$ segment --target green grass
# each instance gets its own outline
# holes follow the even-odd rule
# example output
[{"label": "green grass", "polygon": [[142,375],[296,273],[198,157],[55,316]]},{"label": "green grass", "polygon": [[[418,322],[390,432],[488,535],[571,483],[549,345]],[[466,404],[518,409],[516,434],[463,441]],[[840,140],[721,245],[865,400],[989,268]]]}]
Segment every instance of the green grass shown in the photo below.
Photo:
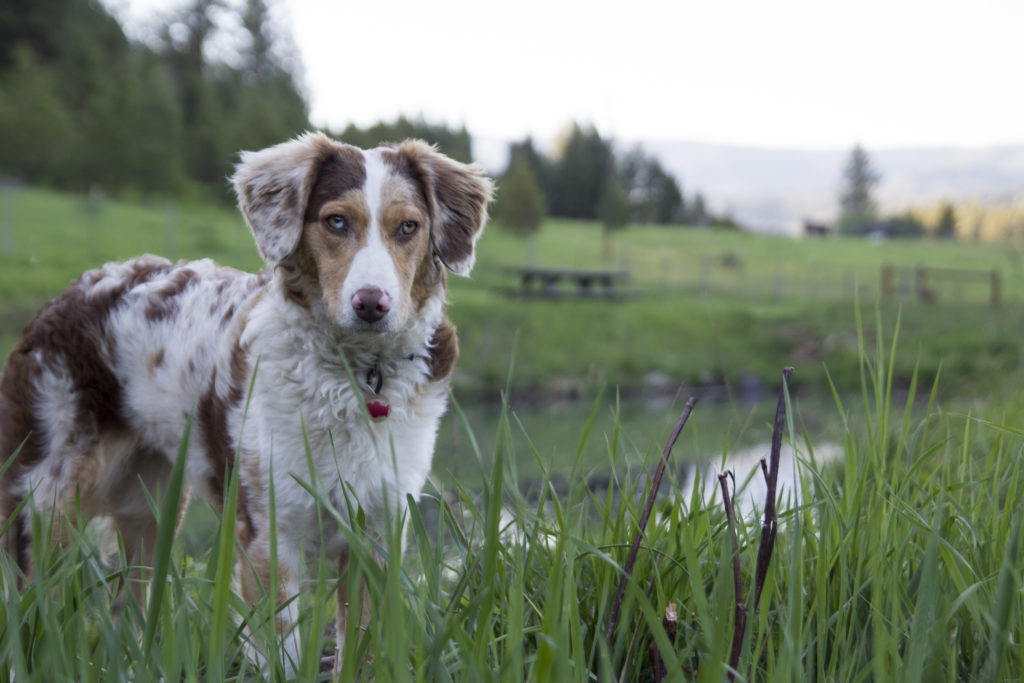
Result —
[{"label": "green grass", "polygon": [[[855,293],[868,302],[877,296],[881,263],[1001,270],[1005,303],[999,310],[987,307],[987,285],[934,285],[940,300],[929,305],[906,298],[881,304],[888,321],[902,303],[904,342],[895,361],[895,375],[905,385],[919,360],[922,380],[932,379],[941,361],[948,388],[978,393],[1022,374],[1024,315],[1020,297],[1024,282],[1016,244],[950,243],[927,240],[873,244],[862,239],[800,240],[717,231],[639,226],[615,234],[612,257],[605,258],[600,228],[590,223],[550,219],[535,239],[533,247],[494,223],[479,242],[478,264],[471,279],[450,277],[451,317],[458,326],[462,353],[456,373],[456,390],[466,398],[497,397],[513,339],[520,338],[515,393],[524,400],[593,393],[616,385],[628,396],[642,391],[649,373],[663,373],[697,390],[712,385],[730,388],[753,377],[767,386],[782,364],[798,367],[796,386],[824,386],[823,363],[842,387],[857,384],[857,336],[850,313]],[[262,266],[242,218],[231,207],[193,203],[137,203],[83,197],[34,189],[9,189],[0,194],[0,354],[5,356],[34,312],[87,268],[147,252],[178,258],[210,258],[248,271]],[[639,294],[614,305],[590,301],[521,301],[500,294],[516,285],[504,268],[527,263],[529,250],[545,265],[628,268]]]},{"label": "green grass", "polygon": [[[653,680],[649,650],[657,650],[673,680],[722,681],[727,671],[733,624],[732,544],[720,504],[670,496],[659,501],[627,588],[618,630],[606,646],[607,625],[622,565],[640,513],[643,490],[668,429],[637,451],[646,435],[596,431],[590,419],[580,422],[577,452],[602,439],[614,476],[609,489],[587,489],[588,464],[578,458],[568,493],[525,498],[519,492],[519,463],[545,449],[518,429],[505,404],[495,430],[471,439],[479,471],[427,494],[408,516],[409,538],[404,550],[395,531],[375,541],[351,529],[353,578],[365,579],[374,615],[365,633],[352,629],[345,641],[346,679],[419,681],[468,680],[522,681]],[[905,398],[897,400],[891,362],[900,344],[861,322],[857,363],[863,392],[853,401],[835,398],[844,457],[831,464],[818,462],[799,413],[790,421],[786,437],[802,452],[802,504],[780,514],[780,531],[759,611],[751,615],[737,669],[739,680],[1010,681],[1024,671],[1021,535],[1024,531],[1024,450],[1018,421],[1024,410],[1023,400],[984,404],[971,415],[942,408],[937,390],[913,376]],[[108,605],[125,568],[108,568],[78,528],[64,550],[35,550],[40,570],[24,590],[11,589],[12,559],[0,554],[5,586],[0,604],[0,680],[259,680],[244,652],[248,639],[275,661],[269,603],[247,607],[233,591],[225,568],[233,557],[230,504],[213,545],[194,557],[163,535],[157,553],[169,559],[154,574],[163,594],[152,593],[147,612],[129,602],[126,619],[112,619]],[[311,568],[318,581],[300,599],[304,649],[298,664],[304,680],[315,679],[333,607],[334,578],[321,561]],[[760,524],[752,519],[738,524],[738,542],[748,605]],[[313,481],[309,488],[324,509],[323,524],[343,524]],[[667,637],[660,622],[671,603],[680,616],[675,638]],[[161,519],[173,521],[173,489]],[[676,447],[686,458],[687,438]]]}]

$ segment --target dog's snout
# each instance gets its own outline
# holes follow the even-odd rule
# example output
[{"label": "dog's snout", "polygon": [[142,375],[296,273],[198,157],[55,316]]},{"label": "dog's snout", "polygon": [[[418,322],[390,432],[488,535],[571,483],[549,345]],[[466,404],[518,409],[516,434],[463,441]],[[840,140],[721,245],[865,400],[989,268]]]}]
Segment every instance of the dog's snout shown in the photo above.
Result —
[{"label": "dog's snout", "polygon": [[376,287],[365,287],[358,290],[353,296],[351,302],[353,308],[359,318],[367,322],[376,322],[380,320],[391,310],[391,298],[387,293]]}]

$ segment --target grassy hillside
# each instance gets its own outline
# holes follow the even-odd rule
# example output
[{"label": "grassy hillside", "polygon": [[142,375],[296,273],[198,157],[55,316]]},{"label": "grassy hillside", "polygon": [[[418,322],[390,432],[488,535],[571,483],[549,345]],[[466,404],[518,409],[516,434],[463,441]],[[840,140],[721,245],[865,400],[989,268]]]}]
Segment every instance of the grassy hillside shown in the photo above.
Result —
[{"label": "grassy hillside", "polygon": [[[651,384],[654,372],[693,388],[757,385],[772,381],[783,364],[798,367],[797,385],[823,386],[825,365],[842,387],[857,382],[854,296],[871,307],[879,294],[880,265],[999,269],[1003,280],[1003,306],[988,308],[988,284],[929,282],[937,299],[929,304],[915,301],[909,272],[897,284],[898,299],[882,304],[883,321],[893,323],[902,305],[902,341],[895,365],[896,377],[905,382],[918,362],[923,379],[934,377],[942,363],[946,386],[972,391],[986,389],[1021,369],[1024,275],[1017,246],[926,241],[876,243],[847,239],[795,241],[781,238],[716,231],[635,227],[614,234],[610,256],[598,225],[552,219],[530,243],[492,224],[480,241],[478,263],[471,279],[451,278],[451,315],[459,327],[463,352],[456,385],[464,395],[495,395],[506,373],[513,344],[516,349],[516,388],[532,396],[585,394],[605,385],[638,392]],[[251,270],[262,265],[241,218],[229,207],[199,204],[122,202],[28,189],[4,190],[0,197],[0,351],[5,354],[35,310],[88,267],[149,251],[175,258],[207,258]],[[631,297],[616,303],[572,300],[526,301],[503,295],[517,284],[504,267],[529,263],[553,266],[620,268],[632,273]]]}]

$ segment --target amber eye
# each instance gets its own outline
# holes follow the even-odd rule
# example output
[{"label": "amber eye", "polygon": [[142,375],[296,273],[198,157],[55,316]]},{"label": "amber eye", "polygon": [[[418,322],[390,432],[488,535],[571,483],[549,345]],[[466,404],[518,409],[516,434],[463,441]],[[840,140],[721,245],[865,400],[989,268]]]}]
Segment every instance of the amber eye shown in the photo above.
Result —
[{"label": "amber eye", "polygon": [[325,219],[325,225],[332,230],[338,232],[344,232],[347,228],[347,223],[344,217],[336,214],[332,214]]},{"label": "amber eye", "polygon": [[415,221],[403,221],[399,228],[400,234],[404,236],[410,236],[415,233],[419,226],[419,224]]}]

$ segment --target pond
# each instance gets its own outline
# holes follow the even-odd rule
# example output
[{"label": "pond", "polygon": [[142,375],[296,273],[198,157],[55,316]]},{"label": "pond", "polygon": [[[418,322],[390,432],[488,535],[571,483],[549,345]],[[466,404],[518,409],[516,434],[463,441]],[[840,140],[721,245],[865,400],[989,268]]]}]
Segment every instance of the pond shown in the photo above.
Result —
[{"label": "pond", "polygon": [[[688,395],[620,398],[612,391],[573,401],[533,402],[513,399],[508,407],[508,430],[500,430],[503,409],[500,402],[454,405],[441,423],[434,461],[433,474],[442,484],[457,481],[469,487],[483,473],[489,473],[499,434],[507,434],[507,452],[521,482],[545,477],[586,476],[606,476],[611,470],[631,466],[654,467],[682,412]],[[763,448],[757,459],[768,455],[778,396],[766,394],[738,399],[698,398],[697,403],[672,452],[673,464],[721,461],[723,455],[744,455]],[[831,396],[803,395],[791,397],[797,439],[805,429],[814,444],[834,443],[841,438],[841,419]],[[470,429],[480,452],[474,449]]]}]

